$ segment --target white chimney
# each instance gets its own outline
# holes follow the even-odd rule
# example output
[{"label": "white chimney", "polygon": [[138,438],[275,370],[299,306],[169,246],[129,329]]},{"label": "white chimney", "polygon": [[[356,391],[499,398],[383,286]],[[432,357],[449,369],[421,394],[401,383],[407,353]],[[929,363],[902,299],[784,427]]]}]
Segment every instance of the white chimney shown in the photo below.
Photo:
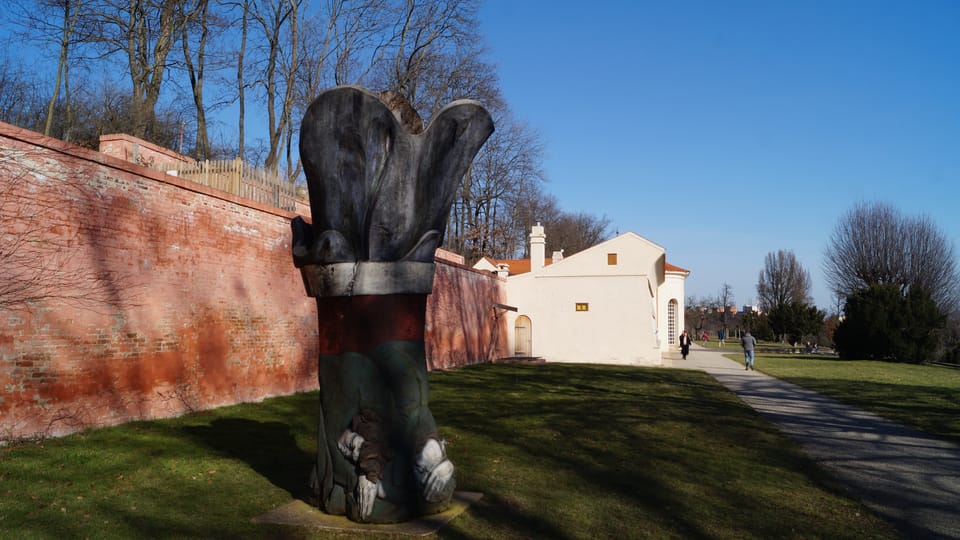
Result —
[{"label": "white chimney", "polygon": [[509,265],[504,263],[497,264],[497,269],[496,274],[500,277],[505,278],[509,276]]},{"label": "white chimney", "polygon": [[556,263],[563,260],[563,251],[562,249],[558,251],[553,251],[552,256],[552,263]]},{"label": "white chimney", "polygon": [[530,236],[530,251],[531,273],[536,274],[545,266],[545,239],[544,228],[538,221],[532,228]]}]

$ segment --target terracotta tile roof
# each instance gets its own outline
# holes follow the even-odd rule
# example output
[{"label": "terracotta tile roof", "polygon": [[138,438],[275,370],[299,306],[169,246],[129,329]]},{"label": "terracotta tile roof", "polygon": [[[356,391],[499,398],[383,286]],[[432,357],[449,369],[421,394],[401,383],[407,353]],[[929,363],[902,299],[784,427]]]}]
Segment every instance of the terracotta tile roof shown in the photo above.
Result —
[{"label": "terracotta tile roof", "polygon": [[[505,264],[509,265],[509,275],[516,275],[530,272],[531,263],[529,259],[505,259],[499,260],[488,257],[483,257],[494,265]],[[671,272],[679,272],[690,273],[689,270],[665,262],[665,270]],[[552,258],[545,258],[545,265],[548,266],[553,262]]]},{"label": "terracotta tile roof", "polygon": [[[487,259],[493,262],[495,267],[500,264],[505,264],[509,265],[509,275],[516,275],[530,272],[531,268],[531,263],[530,259],[514,259],[510,260],[506,259],[500,260],[493,259],[488,257]],[[553,261],[552,258],[545,258],[545,266],[551,265]]]}]

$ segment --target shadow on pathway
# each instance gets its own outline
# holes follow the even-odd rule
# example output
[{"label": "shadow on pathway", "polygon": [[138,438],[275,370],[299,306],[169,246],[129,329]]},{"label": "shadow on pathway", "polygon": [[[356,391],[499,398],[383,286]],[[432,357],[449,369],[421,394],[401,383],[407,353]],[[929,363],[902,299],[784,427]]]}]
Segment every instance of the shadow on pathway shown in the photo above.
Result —
[{"label": "shadow on pathway", "polygon": [[892,523],[908,538],[941,538],[960,539],[960,447],[888,421],[872,414],[840,403],[827,397],[756,371],[746,371],[742,364],[723,357],[721,352],[695,347],[685,361],[672,355],[664,360],[664,366],[706,371],[801,445],[811,458],[831,472],[856,497],[872,510]]}]

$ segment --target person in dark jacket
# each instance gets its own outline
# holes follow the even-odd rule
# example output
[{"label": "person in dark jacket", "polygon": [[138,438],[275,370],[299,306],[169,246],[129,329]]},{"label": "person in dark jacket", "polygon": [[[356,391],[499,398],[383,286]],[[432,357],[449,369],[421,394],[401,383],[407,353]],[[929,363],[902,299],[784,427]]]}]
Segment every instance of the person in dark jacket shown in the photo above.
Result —
[{"label": "person in dark jacket", "polygon": [[686,330],[683,330],[682,334],[680,335],[679,340],[680,348],[683,360],[686,360],[688,354],[690,349],[691,339]]}]

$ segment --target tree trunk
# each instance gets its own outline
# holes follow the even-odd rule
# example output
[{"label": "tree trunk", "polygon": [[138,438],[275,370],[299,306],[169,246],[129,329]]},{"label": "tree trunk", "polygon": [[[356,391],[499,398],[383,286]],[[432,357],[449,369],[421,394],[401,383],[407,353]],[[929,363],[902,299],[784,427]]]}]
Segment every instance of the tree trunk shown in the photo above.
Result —
[{"label": "tree trunk", "polygon": [[[48,104],[44,130],[44,135],[50,136],[53,124],[53,119],[62,82],[65,81],[69,60],[69,48],[77,22],[83,0],[71,1],[67,0],[62,4],[63,16],[61,29],[60,50],[53,94]],[[69,109],[69,85],[65,82],[64,97]],[[64,127],[64,134],[69,132],[69,117]]]},{"label": "tree trunk", "polygon": [[145,0],[132,0],[127,8],[126,49],[131,80],[133,86],[132,107],[133,118],[132,135],[148,139],[155,134],[155,108],[158,101],[166,69],[166,60],[174,44],[174,36],[178,35],[184,20],[179,11],[183,0],[163,2],[159,7]]},{"label": "tree trunk", "polygon": [[241,41],[240,48],[238,52],[237,73],[238,103],[239,108],[238,119],[238,157],[241,161],[244,159],[245,137],[245,98],[244,75],[244,61],[248,28],[249,4],[249,0],[244,0],[243,5],[243,12],[241,22]]},{"label": "tree trunk", "polygon": [[199,23],[200,33],[198,42],[196,63],[194,63],[190,48],[189,34],[190,26],[185,23],[182,27],[182,40],[184,59],[187,69],[193,96],[196,114],[195,157],[201,160],[211,159],[211,152],[207,128],[203,95],[204,70],[205,66],[205,53],[209,29],[208,10],[209,0],[197,0],[198,3],[194,11],[186,15],[187,19],[195,20]]}]

